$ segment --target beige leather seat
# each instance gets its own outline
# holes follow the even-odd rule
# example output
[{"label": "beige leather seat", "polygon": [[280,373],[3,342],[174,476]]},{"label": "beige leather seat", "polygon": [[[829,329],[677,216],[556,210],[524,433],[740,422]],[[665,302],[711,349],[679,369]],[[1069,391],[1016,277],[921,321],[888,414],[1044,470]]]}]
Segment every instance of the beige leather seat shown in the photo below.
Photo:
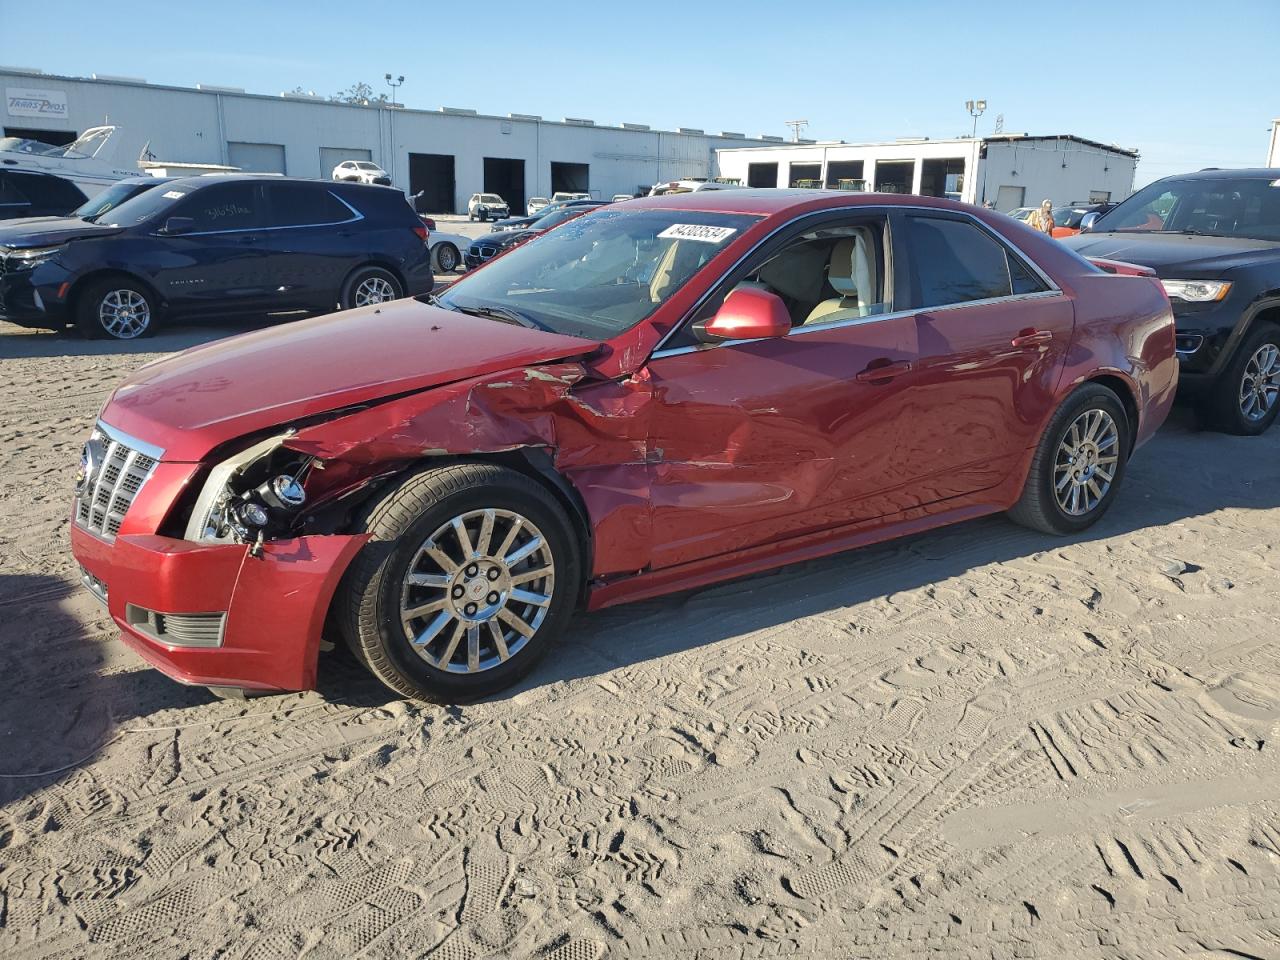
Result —
[{"label": "beige leather seat", "polygon": [[873,252],[869,232],[863,227],[852,237],[838,241],[831,252],[826,281],[841,295],[820,302],[811,311],[803,323],[810,324],[867,316],[883,308],[877,301]]}]

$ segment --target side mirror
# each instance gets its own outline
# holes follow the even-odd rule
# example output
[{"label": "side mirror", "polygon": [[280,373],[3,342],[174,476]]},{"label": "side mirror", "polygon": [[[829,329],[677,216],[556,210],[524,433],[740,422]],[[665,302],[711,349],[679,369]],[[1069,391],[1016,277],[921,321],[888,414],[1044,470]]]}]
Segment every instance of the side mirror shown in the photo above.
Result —
[{"label": "side mirror", "polygon": [[695,335],[704,342],[713,343],[728,340],[743,340],[785,337],[792,328],[791,317],[783,301],[776,294],[754,287],[740,287],[730,293],[714,316],[694,327]]},{"label": "side mirror", "polygon": [[1090,232],[1094,225],[1101,215],[1097,212],[1091,212],[1084,215],[1081,221],[1080,228],[1080,233]]},{"label": "side mirror", "polygon": [[185,217],[171,217],[166,220],[162,232],[168,235],[177,235],[191,232],[194,228],[195,222],[193,218]]}]

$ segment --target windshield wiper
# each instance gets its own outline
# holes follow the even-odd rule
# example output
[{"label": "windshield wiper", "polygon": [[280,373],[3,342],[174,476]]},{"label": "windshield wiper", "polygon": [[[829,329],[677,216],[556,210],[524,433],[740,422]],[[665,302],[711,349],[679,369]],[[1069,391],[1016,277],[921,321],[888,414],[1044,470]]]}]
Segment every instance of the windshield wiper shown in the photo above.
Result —
[{"label": "windshield wiper", "polygon": [[464,307],[456,307],[462,312],[521,326],[532,329],[545,330],[551,329],[526,315],[511,309],[503,307],[484,305],[475,305]]}]

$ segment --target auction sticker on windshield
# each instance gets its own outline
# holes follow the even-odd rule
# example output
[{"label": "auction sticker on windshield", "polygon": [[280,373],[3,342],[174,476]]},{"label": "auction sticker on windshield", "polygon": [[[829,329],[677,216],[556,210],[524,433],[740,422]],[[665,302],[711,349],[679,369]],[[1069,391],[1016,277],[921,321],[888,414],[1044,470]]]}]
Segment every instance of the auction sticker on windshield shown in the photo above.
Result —
[{"label": "auction sticker on windshield", "polygon": [[716,244],[720,243],[736,232],[736,228],[718,226],[694,224],[673,224],[657,234],[657,238],[665,238],[700,241]]}]

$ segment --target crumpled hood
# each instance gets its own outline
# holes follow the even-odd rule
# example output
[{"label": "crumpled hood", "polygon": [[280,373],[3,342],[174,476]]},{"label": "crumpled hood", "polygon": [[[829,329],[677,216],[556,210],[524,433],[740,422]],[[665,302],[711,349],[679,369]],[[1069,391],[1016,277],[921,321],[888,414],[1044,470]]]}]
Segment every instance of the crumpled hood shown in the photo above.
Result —
[{"label": "crumpled hood", "polygon": [[199,461],[214,447],[245,435],[310,416],[499,371],[583,355],[598,348],[594,341],[521,327],[437,308],[410,299],[286,324],[217,341],[141,367],[117,389],[103,410],[102,419],[110,425],[165,450],[165,461]]},{"label": "crumpled hood", "polygon": [[0,246],[24,248],[50,246],[76,239],[104,237],[122,232],[122,228],[93,223],[74,217],[39,217],[0,222]]},{"label": "crumpled hood", "polygon": [[1280,256],[1280,243],[1258,239],[1171,234],[1114,232],[1110,233],[1085,233],[1062,239],[1062,243],[1082,256],[1107,258],[1152,267],[1160,277],[1175,279],[1187,271],[1193,271],[1192,276],[1205,271],[1221,271],[1265,261],[1273,261]]}]

